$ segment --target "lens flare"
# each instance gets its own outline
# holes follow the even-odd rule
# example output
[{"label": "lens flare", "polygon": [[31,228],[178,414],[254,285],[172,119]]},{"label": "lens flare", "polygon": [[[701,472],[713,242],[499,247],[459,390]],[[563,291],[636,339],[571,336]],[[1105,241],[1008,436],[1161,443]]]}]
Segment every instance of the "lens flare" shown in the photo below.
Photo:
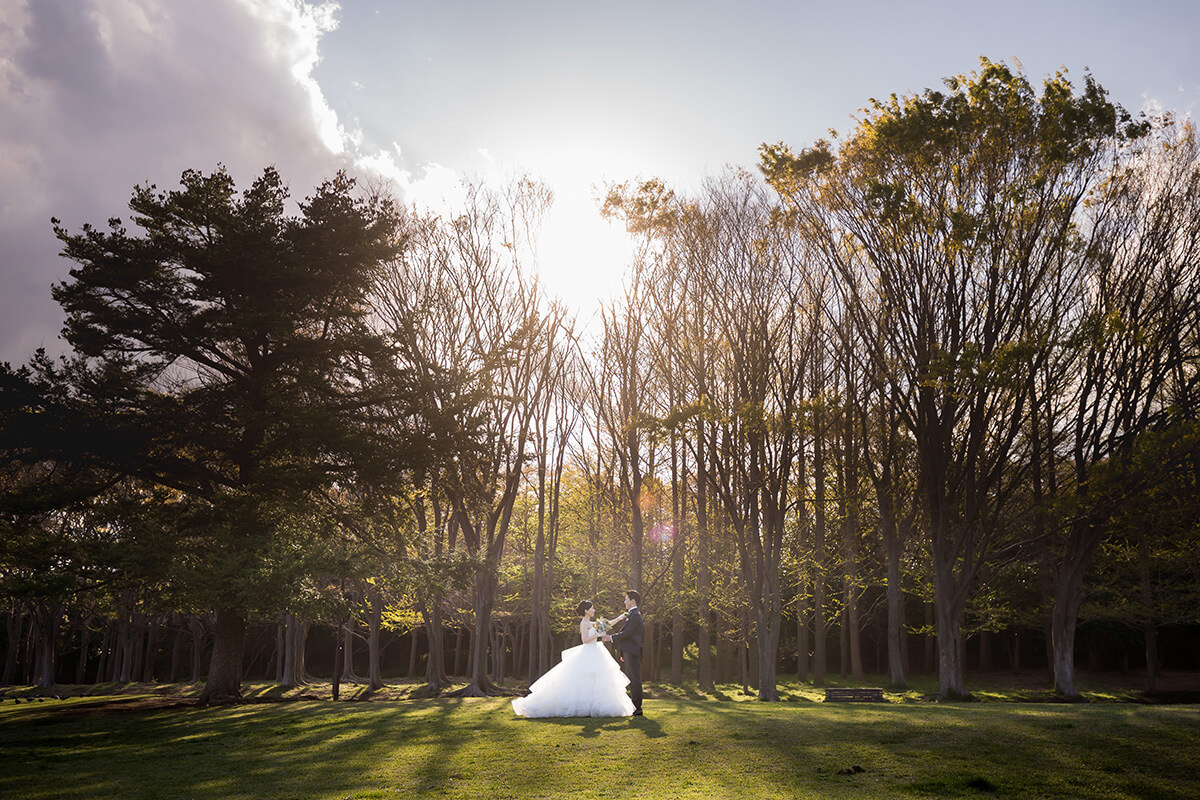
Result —
[{"label": "lens flare", "polygon": [[655,524],[648,533],[648,537],[654,542],[660,544],[664,544],[670,542],[675,534],[675,530],[672,524],[663,522]]}]

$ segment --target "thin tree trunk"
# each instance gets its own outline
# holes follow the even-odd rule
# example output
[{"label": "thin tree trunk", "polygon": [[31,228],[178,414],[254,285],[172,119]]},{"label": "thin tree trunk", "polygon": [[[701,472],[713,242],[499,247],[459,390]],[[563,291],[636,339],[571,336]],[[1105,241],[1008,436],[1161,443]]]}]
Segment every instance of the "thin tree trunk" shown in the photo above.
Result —
[{"label": "thin tree trunk", "polygon": [[123,613],[122,617],[118,622],[117,631],[116,652],[118,656],[113,672],[113,681],[124,684],[130,682],[133,653],[133,626],[131,615]]},{"label": "thin tree trunk", "polygon": [[370,691],[377,691],[384,686],[381,667],[380,631],[382,623],[382,615],[383,605],[382,598],[377,588],[372,586],[368,592],[368,601],[370,606],[368,648],[369,658],[369,664],[368,687]]},{"label": "thin tree trunk", "polygon": [[983,673],[992,671],[992,633],[988,630],[981,630],[979,634],[979,671]]},{"label": "thin tree trunk", "polygon": [[196,683],[200,681],[202,673],[202,668],[206,639],[206,632],[204,624],[198,617],[192,616],[189,620],[189,626],[192,636],[192,669],[191,682]]},{"label": "thin tree trunk", "polygon": [[458,627],[455,646],[455,651],[454,674],[461,676],[465,674],[464,652],[468,652],[466,645],[466,637],[470,635],[465,627]]},{"label": "thin tree trunk", "polygon": [[927,673],[936,673],[936,619],[933,603],[927,602],[923,604],[925,633],[923,639],[923,670]]},{"label": "thin tree trunk", "polygon": [[35,642],[37,654],[34,682],[38,688],[51,688],[56,682],[58,628],[61,623],[63,608],[62,604],[53,604],[42,601],[34,605],[34,622],[33,631],[36,631]]},{"label": "thin tree trunk", "polygon": [[682,502],[685,495],[680,486],[681,477],[686,482],[686,457],[680,465],[680,452],[676,435],[671,435],[671,477],[673,549],[672,582],[676,596],[672,611],[671,632],[671,683],[677,687],[683,683],[683,656],[685,644],[685,629],[682,606],[680,599],[685,589],[682,513]]},{"label": "thin tree trunk", "polygon": [[288,648],[288,639],[286,633],[286,614],[281,614],[276,618],[275,629],[276,647],[275,674],[274,679],[276,684],[283,685],[287,668]]},{"label": "thin tree trunk", "polygon": [[434,602],[422,616],[426,621],[427,656],[426,671],[427,686],[432,693],[439,693],[450,685],[445,666],[444,628],[441,605]]},{"label": "thin tree trunk", "polygon": [[297,639],[296,634],[296,619],[291,613],[285,613],[279,623],[283,645],[283,653],[281,661],[281,670],[279,680],[281,686],[290,688],[297,685],[299,676],[297,669],[298,660],[296,650]]},{"label": "thin tree trunk", "polygon": [[[907,686],[902,649],[902,641],[904,621],[904,596],[901,588],[900,561],[902,546],[893,520],[885,519],[883,523],[887,574],[886,584],[887,606],[887,642],[888,664],[891,687],[904,690]],[[891,533],[887,533],[890,525]]]},{"label": "thin tree trunk", "polygon": [[102,637],[99,656],[93,683],[98,684],[105,682],[106,671],[111,655],[113,626],[111,620],[105,622],[104,630]]},{"label": "thin tree trunk", "polygon": [[354,619],[352,615],[340,626],[340,634],[343,640],[343,656],[341,668],[341,681],[358,684],[362,683],[362,679],[356,672],[354,666],[354,648],[355,642]]},{"label": "thin tree trunk", "polygon": [[409,662],[407,672],[407,677],[411,679],[416,677],[416,670],[418,650],[418,627],[414,627],[410,632],[410,645]]},{"label": "thin tree trunk", "polygon": [[175,625],[175,631],[172,648],[169,681],[173,683],[177,682],[182,664],[182,657],[184,638],[184,630],[177,617],[173,617]]},{"label": "thin tree trunk", "polygon": [[84,684],[86,680],[86,676],[90,645],[91,632],[90,625],[90,618],[86,615],[81,615],[79,660],[77,664],[75,680],[75,684]]},{"label": "thin tree trunk", "polygon": [[147,617],[139,612],[132,617],[128,642],[130,650],[130,657],[128,661],[128,680],[132,682],[140,682],[143,674],[143,666],[146,656],[146,640],[148,632]]},{"label": "thin tree trunk", "polygon": [[[815,515],[813,557],[813,626],[814,630],[813,667],[813,686],[824,686],[827,667],[825,605],[826,594],[824,557],[826,526],[826,481],[825,450],[823,424],[817,424],[814,442]],[[818,419],[824,417],[817,411]]]},{"label": "thin tree trunk", "polygon": [[1157,625],[1150,623],[1145,623],[1142,628],[1144,644],[1146,668],[1146,693],[1153,695],[1158,691],[1158,677],[1160,671],[1158,649],[1158,630]]},{"label": "thin tree trunk", "polygon": [[24,626],[25,616],[15,601],[10,603],[6,621],[7,642],[8,644],[3,672],[0,678],[0,684],[7,685],[12,685],[16,679],[20,648],[21,636]]},{"label": "thin tree trunk", "polygon": [[809,637],[808,618],[810,614],[808,603],[808,591],[807,582],[804,577],[807,573],[803,571],[797,587],[796,605],[797,679],[801,684],[811,676],[811,654]]},{"label": "thin tree trunk", "polygon": [[161,625],[157,617],[150,620],[147,632],[147,638],[141,679],[143,683],[154,683],[156,679],[155,665],[156,657],[161,637]]},{"label": "thin tree trunk", "polygon": [[714,681],[711,627],[712,615],[710,604],[711,592],[710,547],[710,523],[708,511],[707,461],[706,426],[702,418],[697,425],[698,436],[696,473],[697,481],[697,523],[698,527],[697,550],[697,585],[699,612],[697,639],[698,648],[697,677],[700,690],[712,692],[715,688]]},{"label": "thin tree trunk", "polygon": [[[1146,677],[1146,693],[1155,694],[1158,689],[1159,660],[1158,649],[1158,628],[1153,619],[1146,619],[1142,626],[1145,655]],[[1154,596],[1151,579],[1150,552],[1149,538],[1146,531],[1142,529],[1138,538],[1138,561],[1139,591],[1142,603],[1148,614],[1153,614]]]},{"label": "thin tree trunk", "polygon": [[538,461],[538,518],[534,557],[534,571],[531,602],[529,648],[527,678],[530,685],[540,676],[539,667],[542,660],[540,650],[543,640],[541,633],[543,622],[542,616],[543,596],[545,591],[544,570],[546,555],[546,507],[547,437],[544,427],[541,433]]}]

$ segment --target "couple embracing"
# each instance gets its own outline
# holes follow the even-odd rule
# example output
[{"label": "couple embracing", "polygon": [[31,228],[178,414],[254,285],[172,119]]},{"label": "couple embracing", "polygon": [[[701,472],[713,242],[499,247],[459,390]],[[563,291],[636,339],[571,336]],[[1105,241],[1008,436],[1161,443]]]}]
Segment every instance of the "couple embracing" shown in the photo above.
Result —
[{"label": "couple embracing", "polygon": [[[638,604],[641,598],[636,590],[628,590],[623,597],[626,611],[613,620],[595,619],[595,609],[591,601],[583,600],[577,608],[581,644],[563,651],[560,663],[532,684],[528,695],[511,701],[515,714],[526,717],[609,717],[642,715],[642,689],[641,672],[643,625]],[[601,642],[615,642],[622,654],[622,665],[618,664]],[[619,632],[611,632],[611,625],[623,623]]]}]

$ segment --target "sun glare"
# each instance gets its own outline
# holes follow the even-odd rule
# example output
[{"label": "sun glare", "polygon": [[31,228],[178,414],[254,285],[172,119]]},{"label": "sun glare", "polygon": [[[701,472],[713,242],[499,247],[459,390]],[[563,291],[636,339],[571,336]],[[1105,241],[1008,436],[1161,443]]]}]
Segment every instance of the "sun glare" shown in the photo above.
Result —
[{"label": "sun glare", "polygon": [[555,201],[539,235],[539,269],[543,282],[550,293],[578,312],[580,323],[586,323],[602,303],[618,297],[622,290],[624,276],[633,254],[633,244],[620,222],[607,220],[602,217],[591,187],[568,186],[554,187]]}]

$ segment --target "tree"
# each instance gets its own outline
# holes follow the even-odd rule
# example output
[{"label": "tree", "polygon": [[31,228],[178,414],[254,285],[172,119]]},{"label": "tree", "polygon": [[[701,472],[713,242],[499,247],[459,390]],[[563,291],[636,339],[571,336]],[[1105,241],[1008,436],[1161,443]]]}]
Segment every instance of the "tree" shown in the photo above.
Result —
[{"label": "tree", "polygon": [[469,685],[461,692],[470,696],[486,696],[498,690],[489,677],[488,655],[500,565],[509,527],[531,449],[535,416],[555,376],[556,352],[566,337],[562,309],[545,311],[540,289],[527,271],[536,251],[536,228],[553,198],[544,185],[521,177],[500,191],[473,184],[466,185],[464,206],[451,218],[430,217],[423,220],[412,249],[394,267],[398,275],[386,291],[389,304],[401,309],[425,299],[429,305],[397,316],[400,325],[390,326],[390,335],[403,344],[400,363],[418,375],[444,370],[448,379],[421,383],[436,420],[429,434],[435,449],[454,454],[439,466],[434,479],[449,506],[452,524],[479,567],[475,577]]},{"label": "tree", "polygon": [[997,514],[1024,478],[1020,434],[1032,391],[1029,378],[1051,354],[1046,338],[1052,326],[1059,279],[1081,203],[1115,144],[1136,132],[1089,74],[1079,95],[1062,72],[1047,79],[1038,98],[1023,75],[982,58],[980,72],[946,80],[947,90],[875,102],[836,153],[826,141],[796,155],[783,146],[764,146],[762,168],[790,203],[794,218],[842,278],[845,305],[865,335],[874,364],[886,366],[905,426],[915,441],[935,576],[940,695],[966,693],[961,652],[962,616],[975,580],[997,541]]},{"label": "tree", "polygon": [[70,452],[52,438],[27,456],[40,461],[76,460],[112,475],[132,476],[149,487],[168,486],[187,500],[173,525],[177,588],[216,611],[214,650],[203,702],[221,702],[239,699],[247,612],[281,606],[298,576],[308,569],[287,554],[313,552],[290,523],[320,491],[353,474],[373,453],[363,417],[385,401],[396,401],[395,380],[381,393],[375,375],[392,369],[386,345],[370,328],[365,298],[375,272],[403,249],[403,214],[383,197],[356,197],[354,181],[342,174],[322,184],[290,217],[286,211],[289,193],[277,171],[268,168],[239,197],[230,174],[220,168],[208,175],[189,170],[181,177],[181,189],[160,192],[152,184],[136,188],[129,205],[138,233],[131,233],[120,219],[110,219],[107,232],[87,225],[77,234],[54,222],[65,256],[78,264],[52,293],[67,314],[64,336],[75,352],[58,364],[36,359],[31,366],[40,379],[57,388],[29,413],[52,412],[57,419],[81,418],[84,409],[97,432],[84,437],[86,449]]},{"label": "tree", "polygon": [[[1109,520],[1135,497],[1153,491],[1153,482],[1127,481],[1125,493],[1109,491],[1104,474],[1128,473],[1138,438],[1200,403],[1197,344],[1200,339],[1200,151],[1193,127],[1167,123],[1135,144],[1113,168],[1088,209],[1086,246],[1081,249],[1074,286],[1077,292],[1064,334],[1065,344],[1046,405],[1049,471],[1061,474],[1051,505],[1057,522],[1047,533],[1052,586],[1051,626],[1055,691],[1068,697],[1079,697],[1074,684],[1075,630],[1084,595],[1084,581],[1095,554],[1105,538]],[[1067,454],[1057,465],[1056,452]]]}]

